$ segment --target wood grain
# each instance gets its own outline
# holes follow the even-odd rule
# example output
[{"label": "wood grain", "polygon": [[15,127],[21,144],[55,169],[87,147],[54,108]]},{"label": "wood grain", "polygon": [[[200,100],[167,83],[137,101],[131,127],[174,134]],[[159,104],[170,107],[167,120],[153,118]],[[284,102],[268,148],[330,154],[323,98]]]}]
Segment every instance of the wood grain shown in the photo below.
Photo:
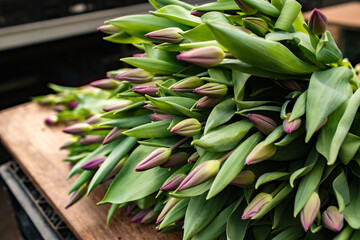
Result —
[{"label": "wood grain", "polygon": [[9,151],[38,190],[59,215],[66,223],[78,239],[105,239],[138,240],[146,240],[162,239],[172,240],[181,239],[182,233],[181,231],[159,235],[154,230],[154,225],[148,225],[129,222],[129,217],[126,217],[122,211],[118,211],[111,221],[110,226],[106,226],[106,217],[109,205],[95,206],[101,199],[104,193],[104,189],[97,189],[88,197],[82,199],[77,203],[65,211],[64,207],[68,198],[67,192],[75,179],[65,180],[71,166],[61,161],[66,155],[66,151],[60,151],[59,148],[69,136],[61,132],[61,126],[53,127],[47,127],[44,123],[44,118],[51,114],[47,108],[34,103],[27,103],[0,112],[0,138],[3,144]]}]

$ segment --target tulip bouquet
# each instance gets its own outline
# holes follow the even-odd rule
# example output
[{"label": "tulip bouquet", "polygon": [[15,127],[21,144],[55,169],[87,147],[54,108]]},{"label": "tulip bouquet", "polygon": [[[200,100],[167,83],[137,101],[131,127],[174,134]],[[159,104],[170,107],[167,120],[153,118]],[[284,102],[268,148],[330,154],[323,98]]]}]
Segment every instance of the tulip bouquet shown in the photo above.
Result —
[{"label": "tulip bouquet", "polygon": [[[180,228],[184,229],[183,239],[349,239],[360,239],[360,152],[360,115],[358,111],[360,100],[359,80],[356,71],[342,55],[326,26],[326,17],[318,10],[314,10],[307,25],[303,20],[300,4],[294,0],[222,0],[197,6],[176,0],[149,0],[156,10],[144,15],[125,16],[107,21],[99,30],[108,34],[105,40],[122,44],[133,44],[143,52],[120,60],[134,67],[107,72],[107,78],[90,83],[93,88],[70,89],[57,87],[61,97],[79,103],[73,110],[62,110],[59,115],[85,120],[63,129],[73,137],[62,147],[71,150],[67,160],[74,163],[68,178],[79,175],[70,190],[71,195],[68,207],[100,185],[108,188],[100,204],[111,203],[108,222],[118,208],[125,207],[133,217],[131,221],[156,222],[159,232]],[[36,99],[44,102],[60,97],[55,95]]]}]

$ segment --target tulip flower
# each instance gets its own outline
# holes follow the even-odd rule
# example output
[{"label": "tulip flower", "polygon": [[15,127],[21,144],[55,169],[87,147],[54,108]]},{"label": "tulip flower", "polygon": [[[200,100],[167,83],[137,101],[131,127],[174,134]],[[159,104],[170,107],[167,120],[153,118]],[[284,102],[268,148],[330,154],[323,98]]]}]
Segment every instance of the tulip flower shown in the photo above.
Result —
[{"label": "tulip flower", "polygon": [[344,217],[343,213],[340,213],[338,208],[334,206],[330,206],[323,212],[322,219],[323,225],[328,229],[335,232],[339,232],[343,227],[344,223]]},{"label": "tulip flower", "polygon": [[136,166],[135,170],[138,171],[143,171],[161,165],[167,161],[171,155],[171,149],[169,148],[158,148],[152,152],[143,160]]},{"label": "tulip flower", "polygon": [[168,114],[161,114],[153,113],[155,114],[151,114],[150,117],[152,120],[153,121],[158,121],[169,120],[173,118],[175,116]]},{"label": "tulip flower", "polygon": [[264,145],[264,142],[260,142],[250,153],[247,157],[245,163],[247,165],[249,165],[261,162],[270,158],[276,153],[276,146],[273,144]]},{"label": "tulip flower", "polygon": [[133,223],[139,221],[145,217],[151,210],[152,209],[146,209],[141,211],[131,218],[130,222]]},{"label": "tulip flower", "polygon": [[242,186],[246,186],[252,184],[255,180],[255,174],[250,170],[242,170],[230,183],[231,185]]},{"label": "tulip flower", "polygon": [[189,156],[188,153],[184,152],[178,152],[174,154],[165,162],[165,163],[161,165],[161,167],[166,168],[174,168],[182,166],[186,163]]},{"label": "tulip flower", "polygon": [[85,122],[88,124],[94,124],[99,123],[101,119],[100,118],[100,114],[96,114],[88,118]]},{"label": "tulip flower", "polygon": [[181,121],[174,126],[170,131],[176,134],[183,136],[190,137],[194,136],[200,132],[201,128],[201,124],[197,119],[193,118],[189,118],[182,121]]},{"label": "tulip flower", "polygon": [[249,119],[259,131],[267,135],[269,135],[277,126],[276,122],[272,119],[268,117],[258,114],[248,114],[248,117]]},{"label": "tulip flower", "polygon": [[173,91],[178,91],[176,92],[183,91],[181,92],[187,91],[191,91],[192,93],[193,89],[194,89],[203,85],[204,83],[204,81],[200,79],[200,78],[196,76],[192,76],[184,79],[178,82],[174,85],[171,87]]},{"label": "tulip flower", "polygon": [[134,83],[144,83],[149,82],[153,79],[154,75],[151,73],[147,71],[140,68],[135,68],[121,73],[116,75],[116,79],[123,81],[128,81]]},{"label": "tulip flower", "polygon": [[191,163],[193,163],[197,161],[200,157],[198,153],[199,152],[195,152],[188,158],[188,162]]},{"label": "tulip flower", "polygon": [[311,13],[309,20],[309,26],[313,33],[317,35],[321,35],[325,33],[327,25],[327,18],[319,9],[315,8]]},{"label": "tulip flower", "polygon": [[236,4],[238,5],[242,12],[243,12],[247,14],[253,14],[257,12],[257,10],[251,7],[247,4],[246,4],[244,0],[235,0]]},{"label": "tulip flower", "polygon": [[102,109],[103,111],[108,112],[116,110],[119,110],[131,105],[133,102],[130,100],[120,100],[115,103],[107,106]]},{"label": "tulip flower", "polygon": [[162,81],[152,81],[152,82],[141,84],[133,86],[133,90],[134,92],[142,95],[157,96],[158,88],[156,85],[158,83]]},{"label": "tulip flower", "polygon": [[200,17],[204,15],[204,14],[208,12],[205,11],[191,11],[191,13],[190,14],[195,16]]},{"label": "tulip flower", "polygon": [[63,132],[70,134],[77,135],[84,135],[93,129],[92,126],[86,123],[79,123],[72,125],[63,129]]},{"label": "tulip flower", "polygon": [[227,86],[223,84],[213,83],[207,83],[193,90],[193,92],[198,94],[200,95],[212,97],[221,97],[227,94]]},{"label": "tulip flower", "polygon": [[243,19],[243,23],[245,27],[249,29],[254,33],[259,36],[264,37],[268,31],[269,29],[268,25],[267,25],[266,21],[261,18],[253,17],[247,17]]},{"label": "tulip flower", "polygon": [[186,177],[186,174],[178,174],[174,176],[166,182],[163,185],[160,190],[164,191],[168,191],[175,190]]},{"label": "tulip flower", "polygon": [[223,98],[221,97],[216,98],[205,96],[199,100],[196,105],[196,108],[202,109],[205,108],[211,108],[215,106],[220,102],[221,102]]},{"label": "tulip flower", "polygon": [[105,156],[99,156],[95,157],[87,162],[81,166],[81,169],[88,170],[94,170],[98,169],[100,164],[104,162],[106,158]]},{"label": "tulip flower", "polygon": [[143,223],[150,223],[152,222],[157,218],[158,214],[159,213],[155,212],[152,208],[141,220],[140,222]]},{"label": "tulip flower", "polygon": [[221,48],[214,46],[205,46],[207,47],[196,48],[182,53],[177,56],[177,59],[180,60],[199,65],[207,67],[214,67],[218,65],[225,57],[225,54]]},{"label": "tulip flower", "polygon": [[319,195],[315,192],[313,192],[309,199],[302,210],[300,214],[300,217],[302,225],[305,231],[309,231],[308,230],[313,222],[315,221],[316,217],[319,212],[320,208],[320,200]]},{"label": "tulip flower", "polygon": [[262,193],[257,194],[254,198],[244,210],[242,217],[243,220],[249,219],[253,217],[267,204],[272,200],[272,196],[270,194],[261,192]]},{"label": "tulip flower", "polygon": [[168,212],[182,199],[176,198],[170,198],[167,202],[162,210],[159,215],[157,219],[156,224],[160,223],[165,217]]},{"label": "tulip flower", "polygon": [[294,80],[285,80],[278,82],[283,86],[293,91],[299,91],[303,92],[304,91],[298,83]]},{"label": "tulip flower", "polygon": [[75,100],[71,101],[66,105],[71,109],[75,109],[78,105],[78,102]]},{"label": "tulip flower", "polygon": [[44,120],[45,124],[49,126],[54,125],[59,121],[59,120],[57,115],[51,115],[49,116]]},{"label": "tulip flower", "polygon": [[86,183],[82,185],[76,190],[72,193],[65,206],[65,209],[69,208],[71,206],[79,200],[84,196],[87,190],[87,185]]},{"label": "tulip flower", "polygon": [[103,141],[102,144],[104,145],[114,141],[122,137],[123,135],[124,129],[121,129],[117,127],[114,127],[107,135]]},{"label": "tulip flower", "polygon": [[183,36],[178,32],[183,32],[182,29],[175,27],[168,27],[170,28],[166,28],[162,29],[147,33],[145,35],[147,38],[159,41],[167,42],[172,43],[177,43],[183,40],[184,39]]},{"label": "tulip flower", "polygon": [[120,32],[120,29],[119,28],[109,24],[104,25],[100,26],[97,29],[97,30],[110,35],[115,34]]},{"label": "tulip flower", "polygon": [[115,80],[111,79],[104,79],[100,80],[94,81],[89,84],[90,86],[105,90],[112,90],[116,88],[119,84],[119,82]]},{"label": "tulip flower", "polygon": [[104,138],[98,135],[90,135],[88,136],[87,136],[79,140],[79,143],[83,145],[88,145],[97,143],[101,143],[103,139]]},{"label": "tulip flower", "polygon": [[301,126],[302,120],[299,118],[292,120],[294,121],[289,121],[290,115],[291,114],[287,114],[287,116],[285,120],[283,122],[283,128],[286,133],[291,133],[295,131]]}]

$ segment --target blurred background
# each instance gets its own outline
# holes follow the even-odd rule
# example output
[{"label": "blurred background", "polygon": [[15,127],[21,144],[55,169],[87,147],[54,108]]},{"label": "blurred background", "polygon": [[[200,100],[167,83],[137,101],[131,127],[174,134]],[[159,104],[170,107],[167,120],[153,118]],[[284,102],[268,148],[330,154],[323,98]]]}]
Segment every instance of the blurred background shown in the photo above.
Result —
[{"label": "blurred background", "polygon": [[[69,86],[78,86],[86,84],[94,80],[104,78],[107,71],[124,67],[118,59],[132,54],[137,51],[134,47],[111,43],[101,39],[106,35],[96,31],[97,27],[103,24],[104,20],[110,19],[124,15],[144,13],[153,8],[144,0],[0,0],[0,110],[29,101],[31,97],[51,93],[46,84],[51,83]],[[25,239],[21,232],[28,228],[26,218],[21,217],[21,208],[12,201],[11,207],[5,192],[0,189],[0,239]],[[330,30],[338,44],[353,64],[360,62],[360,33],[360,29],[346,29],[330,26]],[[304,12],[317,8],[322,8],[347,2],[347,0],[297,0],[302,4]],[[10,157],[0,145],[0,163],[7,161]],[[198,3],[211,2],[211,0],[196,1],[185,0],[190,3]],[[17,213],[13,215],[12,207]],[[0,187],[4,187],[0,181]]]}]

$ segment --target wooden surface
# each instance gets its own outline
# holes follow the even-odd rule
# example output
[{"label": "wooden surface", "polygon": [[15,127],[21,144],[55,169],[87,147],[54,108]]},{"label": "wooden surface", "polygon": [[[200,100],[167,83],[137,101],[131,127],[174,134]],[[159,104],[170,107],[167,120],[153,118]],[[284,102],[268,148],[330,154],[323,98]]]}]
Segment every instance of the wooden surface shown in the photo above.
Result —
[{"label": "wooden surface", "polygon": [[154,225],[148,225],[129,222],[130,218],[125,216],[123,211],[118,211],[111,221],[110,226],[106,226],[106,217],[109,205],[96,206],[101,199],[105,191],[99,188],[90,195],[90,197],[84,198],[65,211],[64,207],[68,198],[67,192],[75,179],[66,181],[66,177],[71,166],[61,161],[66,155],[66,151],[58,151],[59,148],[64,142],[69,137],[61,132],[61,127],[47,127],[44,123],[44,118],[50,115],[50,111],[44,107],[33,103],[27,103],[0,112],[0,139],[41,194],[45,197],[48,202],[66,223],[78,239],[84,239],[88,240],[93,239],[149,240],[164,239],[171,240],[181,239],[182,233],[181,231],[159,235],[154,230]]},{"label": "wooden surface", "polygon": [[[350,3],[341,4],[329,7],[319,9],[326,15],[328,22],[328,24],[333,25],[335,25],[341,27],[345,29],[356,30],[360,31],[360,2],[348,2]],[[309,17],[311,12],[307,12],[303,14],[306,20]]]}]

